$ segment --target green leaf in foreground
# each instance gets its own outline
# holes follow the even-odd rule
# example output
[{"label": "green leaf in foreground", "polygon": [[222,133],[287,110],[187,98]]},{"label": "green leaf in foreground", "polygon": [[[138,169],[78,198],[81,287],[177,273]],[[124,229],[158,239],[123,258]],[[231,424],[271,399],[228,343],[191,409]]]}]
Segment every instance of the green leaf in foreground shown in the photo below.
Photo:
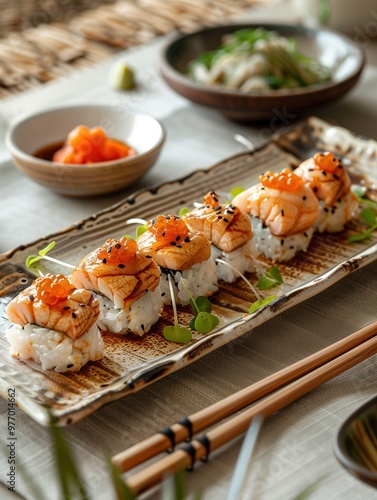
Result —
[{"label": "green leaf in foreground", "polygon": [[259,299],[253,303],[249,309],[248,313],[251,314],[274,301],[274,300],[278,298],[278,296],[277,295],[273,295],[263,299]]},{"label": "green leaf in foreground", "polygon": [[115,491],[117,500],[136,500],[136,496],[123,480],[120,471],[113,465],[109,456],[107,456],[107,461],[112,481]]},{"label": "green leaf in foreground", "polygon": [[51,250],[55,247],[56,243],[55,241],[54,241],[50,243],[44,248],[38,252],[38,255],[32,255],[26,258],[26,265],[28,268],[35,264],[35,263],[39,261]]},{"label": "green leaf in foreground", "polygon": [[178,343],[189,343],[192,339],[192,332],[187,328],[182,326],[178,325],[166,326],[164,329],[164,337],[166,340]]},{"label": "green leaf in foreground", "polygon": [[50,428],[51,435],[53,442],[55,454],[56,468],[58,475],[62,493],[62,497],[66,500],[73,498],[84,500],[89,498],[87,495],[79,475],[68,444],[64,437],[61,429],[53,423]]},{"label": "green leaf in foreground", "polygon": [[276,266],[272,266],[268,271],[259,277],[258,286],[260,290],[266,290],[273,287],[278,285],[283,284],[283,279],[279,270]]}]

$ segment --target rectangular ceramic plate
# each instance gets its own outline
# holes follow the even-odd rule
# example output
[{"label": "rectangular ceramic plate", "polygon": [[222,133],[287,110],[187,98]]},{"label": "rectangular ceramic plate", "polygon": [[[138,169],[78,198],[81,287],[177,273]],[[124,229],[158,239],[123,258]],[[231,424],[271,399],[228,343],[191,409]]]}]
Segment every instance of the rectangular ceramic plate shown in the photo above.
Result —
[{"label": "rectangular ceramic plate", "polygon": [[[165,325],[172,324],[172,310],[165,309],[161,319],[144,338],[123,337],[104,334],[105,355],[103,360],[86,365],[80,372],[64,374],[40,371],[34,363],[12,358],[4,333],[9,325],[4,309],[11,298],[30,283],[34,277],[26,269],[24,264],[27,256],[36,253],[54,239],[57,245],[50,255],[72,264],[111,237],[119,238],[125,234],[133,234],[134,228],[124,224],[131,217],[149,219],[159,213],[177,213],[182,206],[190,206],[194,200],[200,201],[209,189],[222,193],[237,185],[247,187],[257,182],[259,174],[267,170],[278,171],[283,168],[295,166],[318,151],[330,150],[339,155],[355,179],[369,184],[373,196],[377,166],[377,143],[354,135],[344,129],[332,126],[314,117],[288,130],[256,151],[239,154],[208,169],[197,171],[184,179],[164,184],[152,190],[141,191],[120,203],[50,237],[9,252],[0,265],[0,393],[6,397],[8,388],[16,388],[18,405],[35,420],[44,425],[48,424],[47,407],[60,425],[76,422],[105,404],[135,392],[217,348],[231,341],[283,311],[322,291],[349,273],[375,260],[377,255],[377,235],[362,243],[348,244],[346,240],[352,232],[358,229],[354,222],[343,233],[332,235],[315,235],[307,252],[298,254],[288,265],[278,264],[285,282],[282,286],[260,294],[264,297],[276,293],[280,297],[268,306],[251,315],[244,315],[255,298],[242,279],[231,285],[221,282],[219,292],[212,297],[214,313],[220,317],[220,325],[207,336],[195,333],[190,344],[181,345],[165,341],[162,332]],[[187,325],[191,318],[191,311],[189,307],[179,309],[179,323]],[[67,271],[47,264],[45,271]],[[250,275],[251,280],[255,285],[258,277]]]}]

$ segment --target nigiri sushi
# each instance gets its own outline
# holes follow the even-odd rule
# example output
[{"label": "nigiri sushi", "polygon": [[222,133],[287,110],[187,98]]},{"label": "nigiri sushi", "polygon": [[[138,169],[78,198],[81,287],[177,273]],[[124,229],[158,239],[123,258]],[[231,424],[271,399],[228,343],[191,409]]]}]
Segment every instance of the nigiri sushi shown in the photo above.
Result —
[{"label": "nigiri sushi", "polygon": [[231,283],[236,280],[239,276],[235,269],[242,274],[255,271],[255,259],[258,254],[253,239],[251,224],[249,217],[233,204],[220,204],[218,195],[214,191],[210,191],[204,198],[204,204],[187,213],[181,217],[192,229],[202,231],[212,243],[211,251],[214,261],[218,258],[229,263],[232,267],[225,265],[220,262],[216,262],[217,268],[218,278],[226,282]]},{"label": "nigiri sushi", "polygon": [[99,302],[87,290],[75,289],[65,276],[60,274],[54,275],[49,273],[42,277],[37,278],[33,284],[24,290],[7,305],[6,312],[9,319],[14,325],[6,331],[6,336],[12,348],[12,354],[23,359],[32,359],[41,366],[44,371],[53,369],[57,372],[77,371],[89,361],[100,360],[103,356],[103,341],[96,323],[100,310]]},{"label": "nigiri sushi", "polygon": [[150,255],[161,268],[161,277],[160,284],[163,302],[167,305],[171,303],[168,275],[172,276],[174,283],[174,295],[177,304],[188,304],[190,298],[184,286],[186,286],[194,298],[201,296],[208,296],[218,290],[216,266],[211,257],[211,246],[210,242],[203,232],[192,230],[179,216],[171,215],[159,215],[147,223],[147,230],[136,239],[141,252]]},{"label": "nigiri sushi", "polygon": [[253,235],[257,249],[268,258],[278,262],[289,261],[299,250],[306,251],[314,232],[313,225],[317,220],[319,213],[319,204],[317,199],[310,187],[306,185],[303,180],[288,169],[278,173],[268,172],[259,177],[260,183],[242,192],[234,198],[233,204],[251,216]]},{"label": "nigiri sushi", "polygon": [[351,191],[351,180],[346,170],[338,159],[331,152],[325,153],[318,153],[305,161],[298,166],[294,173],[302,178],[304,182],[312,189],[319,201],[319,216],[314,228],[320,232],[338,232],[343,230],[345,225],[354,215],[358,207],[358,201],[357,196]]},{"label": "nigiri sushi", "polygon": [[157,265],[150,255],[146,255],[139,251],[137,243],[134,239],[124,237],[119,240],[109,238],[106,243],[83,258],[71,273],[71,281],[74,286],[94,291],[101,306],[99,318],[97,322],[101,330],[117,334],[126,334],[131,332],[140,336],[144,335],[159,318],[162,308],[161,292],[159,287],[160,271]]}]

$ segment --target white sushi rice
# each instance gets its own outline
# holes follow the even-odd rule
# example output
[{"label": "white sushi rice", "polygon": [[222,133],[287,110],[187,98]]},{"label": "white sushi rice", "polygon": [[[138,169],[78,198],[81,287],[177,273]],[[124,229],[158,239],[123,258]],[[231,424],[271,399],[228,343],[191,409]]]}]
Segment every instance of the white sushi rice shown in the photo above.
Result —
[{"label": "white sushi rice", "polygon": [[96,296],[100,303],[100,315],[97,322],[100,329],[116,334],[124,335],[129,333],[133,333],[140,336],[149,331],[152,325],[158,321],[162,310],[162,299],[159,285],[154,291],[147,291],[140,299],[133,303],[128,310],[115,308],[113,302],[105,296],[98,294]]},{"label": "white sushi rice", "polygon": [[[256,265],[257,263],[256,258],[260,253],[257,249],[254,239],[251,239],[245,244],[231,252],[225,252],[213,245],[211,247],[211,252],[212,258],[216,263],[218,279],[226,282],[231,283],[238,279],[239,275],[232,267],[236,269],[239,273],[243,274],[246,272],[252,273],[256,271]],[[220,259],[230,264],[232,268],[215,260]]]},{"label": "white sushi rice", "polygon": [[268,227],[263,225],[263,222],[259,219],[255,217],[250,217],[252,223],[253,237],[257,250],[267,258],[277,262],[285,262],[293,258],[299,250],[306,251],[308,247],[314,232],[314,228],[310,228],[304,232],[284,237],[273,235]]},{"label": "white sushi rice", "polygon": [[173,287],[176,304],[187,305],[190,298],[184,286],[186,286],[194,298],[201,296],[208,296],[218,290],[216,265],[211,257],[205,261],[194,265],[188,270],[178,271],[162,269],[160,284],[162,299],[165,304],[171,304],[171,299],[169,287],[168,272],[174,280]]},{"label": "white sushi rice", "polygon": [[314,226],[315,230],[321,233],[326,231],[330,233],[343,231],[345,225],[355,214],[358,207],[358,202],[356,197],[351,191],[331,206],[327,205],[322,201],[319,202],[319,212],[320,214],[316,223]]},{"label": "white sushi rice", "polygon": [[18,325],[14,325],[6,331],[6,336],[11,346],[11,355],[18,356],[23,359],[33,359],[36,363],[40,364],[43,370],[54,370],[61,373],[70,371],[72,372],[80,370],[88,361],[95,361],[103,358],[103,341],[96,323],[84,334],[79,339],[73,339],[62,333],[32,324],[27,324],[23,327]]}]

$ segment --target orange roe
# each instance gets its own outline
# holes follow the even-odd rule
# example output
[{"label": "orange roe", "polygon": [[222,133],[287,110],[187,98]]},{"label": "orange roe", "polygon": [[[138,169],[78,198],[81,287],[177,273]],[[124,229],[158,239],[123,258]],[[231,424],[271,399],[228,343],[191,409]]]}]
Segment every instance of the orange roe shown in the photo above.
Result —
[{"label": "orange roe", "polygon": [[314,161],[315,163],[320,169],[330,173],[334,173],[341,165],[339,159],[336,158],[333,153],[328,152],[326,153],[316,153],[314,156]]},{"label": "orange roe", "polygon": [[166,243],[167,244],[178,244],[186,238],[188,234],[188,228],[184,221],[177,216],[172,214],[166,216],[160,215],[148,222],[147,227],[150,232],[155,235],[157,241]]},{"label": "orange roe", "polygon": [[98,254],[98,258],[104,263],[114,264],[125,263],[130,261],[134,258],[136,254],[138,249],[136,241],[131,238],[123,237],[119,240],[113,239],[108,239],[104,245],[100,248]]},{"label": "orange roe", "polygon": [[38,278],[35,282],[36,294],[37,298],[45,304],[52,306],[56,305],[60,301],[67,299],[69,293],[72,288],[72,286],[64,275],[61,274],[55,275],[49,273],[42,277]]},{"label": "orange roe", "polygon": [[303,185],[303,180],[297,175],[292,172],[288,169],[284,169],[281,173],[274,173],[269,171],[259,177],[259,179],[263,186],[268,188],[277,189],[294,193],[298,191]]},{"label": "orange roe", "polygon": [[108,138],[104,130],[100,127],[94,127],[90,130],[87,126],[79,125],[69,133],[68,137],[62,148],[57,151],[53,156],[52,160],[57,163],[70,164],[87,164],[105,161],[117,160],[117,159],[135,155],[136,151],[127,144],[117,140]]}]

